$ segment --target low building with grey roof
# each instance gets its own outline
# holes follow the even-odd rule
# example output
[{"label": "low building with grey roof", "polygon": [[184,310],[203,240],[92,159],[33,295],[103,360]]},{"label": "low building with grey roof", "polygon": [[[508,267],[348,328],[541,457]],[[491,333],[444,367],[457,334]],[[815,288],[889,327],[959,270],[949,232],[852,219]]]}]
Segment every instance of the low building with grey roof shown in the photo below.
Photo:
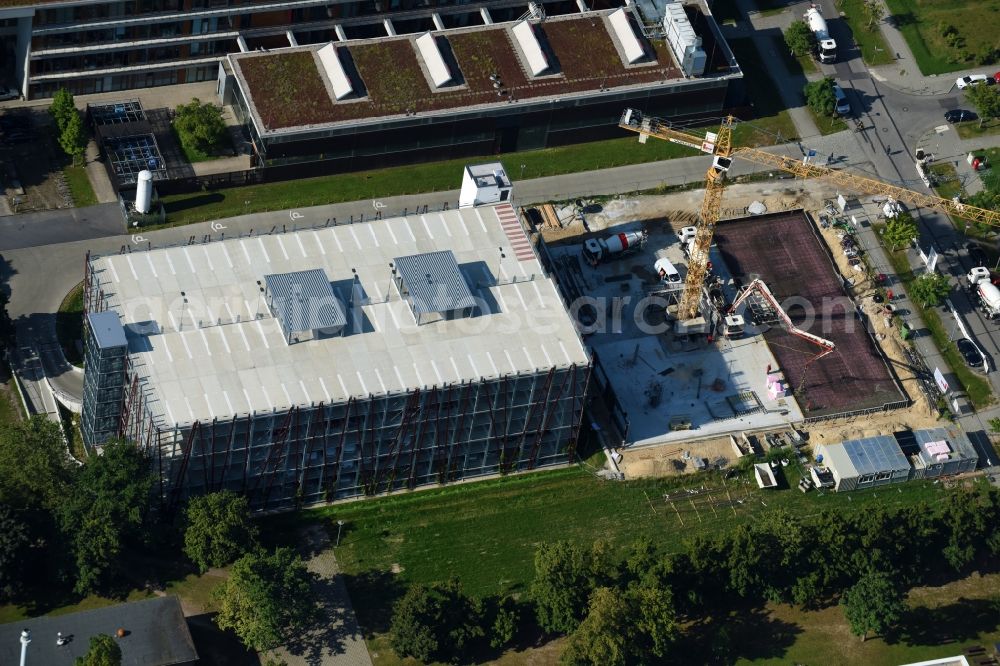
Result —
[{"label": "low building with grey roof", "polygon": [[0,664],[20,664],[21,632],[28,631],[30,641],[26,648],[26,665],[73,666],[78,658],[87,654],[91,637],[103,634],[112,636],[121,649],[123,665],[160,666],[194,666],[199,658],[177,596],[165,596],[51,617],[39,617],[0,625]]},{"label": "low building with grey roof", "polygon": [[[95,385],[94,395],[114,396],[115,380],[121,395],[115,414],[107,415],[109,400],[102,401],[104,431],[83,431],[87,446],[99,446],[106,437],[119,434],[136,442],[148,452],[161,479],[158,489],[167,503],[223,487],[247,494],[256,510],[270,510],[564,463],[571,459],[590,373],[590,357],[554,284],[531,249],[510,203],[372,221],[88,258],[85,302],[89,314],[113,312],[127,344],[126,369],[116,375],[88,364],[86,381]],[[106,335],[89,334],[88,355],[118,357],[101,347]]]}]

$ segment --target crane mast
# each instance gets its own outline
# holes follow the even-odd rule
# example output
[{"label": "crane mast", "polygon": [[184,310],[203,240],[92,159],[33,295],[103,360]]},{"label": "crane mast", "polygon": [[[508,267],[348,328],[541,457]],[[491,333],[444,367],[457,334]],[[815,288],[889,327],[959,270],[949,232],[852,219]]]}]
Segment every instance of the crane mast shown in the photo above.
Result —
[{"label": "crane mast", "polygon": [[675,129],[666,121],[650,116],[644,116],[636,109],[626,109],[619,123],[620,127],[638,133],[642,143],[649,136],[697,149],[713,156],[713,162],[706,175],[705,195],[690,257],[686,282],[680,301],[678,318],[685,321],[697,317],[705,278],[708,271],[710,246],[720,215],[726,175],[734,157],[739,157],[756,164],[778,169],[803,178],[814,177],[823,178],[852,191],[885,196],[917,206],[936,210],[972,221],[1000,227],[1000,212],[980,208],[953,200],[921,193],[848,172],[806,163],[800,160],[750,147],[732,147],[731,132],[736,120],[732,115],[724,118],[717,135],[707,134],[705,138]]}]

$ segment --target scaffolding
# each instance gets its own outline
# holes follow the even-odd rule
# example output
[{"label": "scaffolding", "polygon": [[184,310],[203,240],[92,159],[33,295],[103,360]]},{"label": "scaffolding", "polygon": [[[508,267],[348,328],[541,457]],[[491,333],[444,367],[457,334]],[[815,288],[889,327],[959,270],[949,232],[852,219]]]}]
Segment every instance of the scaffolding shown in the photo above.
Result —
[{"label": "scaffolding", "polygon": [[278,411],[238,415],[166,429],[149,416],[152,397],[135,368],[129,366],[119,434],[141,446],[152,460],[158,475],[159,498],[167,511],[177,508],[187,497],[227,489],[246,495],[254,512],[273,511],[341,499],[368,496],[494,474],[504,474],[567,463],[573,459],[591,367],[574,365],[534,373],[462,382],[392,394],[372,395],[335,404],[300,405]]}]

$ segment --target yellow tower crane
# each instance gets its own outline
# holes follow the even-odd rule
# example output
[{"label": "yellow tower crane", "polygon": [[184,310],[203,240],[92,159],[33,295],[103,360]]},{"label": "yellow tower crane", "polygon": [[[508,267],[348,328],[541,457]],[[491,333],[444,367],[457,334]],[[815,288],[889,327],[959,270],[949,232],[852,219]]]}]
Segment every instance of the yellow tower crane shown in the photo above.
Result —
[{"label": "yellow tower crane", "polygon": [[733,147],[731,140],[732,129],[736,119],[732,116],[725,117],[717,133],[707,133],[704,138],[672,128],[667,121],[643,115],[635,109],[625,109],[619,124],[622,128],[639,133],[641,143],[651,136],[696,149],[714,156],[706,175],[705,194],[693,244],[690,253],[687,277],[678,310],[678,319],[686,321],[697,317],[704,283],[709,261],[709,252],[716,225],[719,221],[726,175],[734,158],[738,157],[757,164],[781,170],[803,178],[816,177],[825,179],[852,191],[874,195],[881,195],[919,207],[929,208],[977,222],[1000,227],[1000,212],[980,208],[949,199],[921,193],[841,170],[826,168],[808,162],[750,147]]}]

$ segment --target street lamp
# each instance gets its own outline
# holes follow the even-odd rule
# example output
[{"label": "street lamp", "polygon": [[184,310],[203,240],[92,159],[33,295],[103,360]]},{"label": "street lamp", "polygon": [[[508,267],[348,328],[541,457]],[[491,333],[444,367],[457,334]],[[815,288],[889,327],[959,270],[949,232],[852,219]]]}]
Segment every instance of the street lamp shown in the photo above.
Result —
[{"label": "street lamp", "polygon": [[20,656],[20,666],[25,666],[26,660],[27,647],[31,640],[31,635],[29,629],[23,629],[20,636],[21,651]]},{"label": "street lamp", "polygon": [[344,522],[343,520],[337,520],[338,529],[336,543],[335,547],[339,547],[341,537],[341,533]]}]

